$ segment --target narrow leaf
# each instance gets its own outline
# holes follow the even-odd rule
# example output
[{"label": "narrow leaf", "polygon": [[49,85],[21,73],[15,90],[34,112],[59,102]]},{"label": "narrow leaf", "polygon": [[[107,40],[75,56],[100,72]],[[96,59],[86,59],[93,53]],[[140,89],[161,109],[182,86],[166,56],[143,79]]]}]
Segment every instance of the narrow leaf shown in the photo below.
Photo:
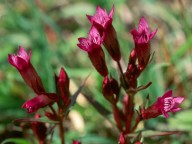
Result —
[{"label": "narrow leaf", "polygon": [[52,121],[46,118],[46,117],[43,117],[39,118],[26,118],[18,119],[14,120],[14,123],[27,122],[31,123],[32,122],[36,122],[49,123],[57,124],[60,122],[56,121]]},{"label": "narrow leaf", "polygon": [[10,138],[5,140],[0,144],[6,144],[10,143],[19,144],[29,144],[29,142],[27,140],[19,138]]}]

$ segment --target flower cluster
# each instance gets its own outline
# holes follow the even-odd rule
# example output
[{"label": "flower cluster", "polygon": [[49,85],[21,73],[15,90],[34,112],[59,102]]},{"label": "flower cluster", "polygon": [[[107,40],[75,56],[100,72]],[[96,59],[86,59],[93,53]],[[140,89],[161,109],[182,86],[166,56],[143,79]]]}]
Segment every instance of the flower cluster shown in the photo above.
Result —
[{"label": "flower cluster", "polygon": [[[60,132],[61,138],[62,143],[64,143],[63,134],[63,120],[71,102],[69,90],[69,79],[67,74],[63,68],[61,68],[59,76],[55,75],[55,79],[56,91],[55,93],[50,93],[46,91],[39,76],[37,72],[33,66],[30,61],[32,54],[31,50],[28,55],[24,48],[20,46],[17,55],[10,54],[8,55],[8,59],[9,63],[15,67],[19,72],[27,85],[36,93],[35,97],[31,99],[26,101],[21,107],[27,109],[28,113],[34,113],[38,111],[38,110],[47,106],[49,106],[49,107],[51,111],[44,111],[45,116],[51,120],[59,123],[61,128]],[[48,129],[45,124],[45,123],[38,121],[40,115],[36,113],[35,115],[35,119],[37,119],[37,121],[35,121],[31,123],[31,127],[40,144],[44,144],[46,140],[46,135],[47,137],[46,130]],[[58,107],[58,114],[52,106],[53,103],[57,103]],[[30,121],[31,120],[26,119],[26,121]]]},{"label": "flower cluster", "polygon": [[58,92],[56,93],[52,93],[46,92],[42,83],[41,79],[33,66],[30,61],[31,55],[32,57],[32,53],[31,50],[29,54],[28,55],[24,48],[20,46],[17,55],[9,54],[8,56],[8,60],[10,64],[17,68],[17,69],[28,86],[33,89],[33,90],[36,94],[37,95],[33,98],[25,102],[22,107],[23,108],[28,109],[26,110],[30,113],[36,112],[39,109],[49,105],[60,100],[62,100],[63,105],[64,105],[68,106],[70,102],[69,93],[69,79],[66,73],[62,67],[60,73],[59,77],[56,77],[56,83]]},{"label": "flower cluster", "polygon": [[77,44],[78,47],[87,52],[90,59],[93,65],[100,74],[104,77],[108,75],[108,71],[105,60],[105,56],[103,51],[101,47],[102,43],[104,45],[108,52],[115,61],[119,61],[121,58],[120,50],[119,45],[117,38],[116,32],[112,24],[112,19],[114,11],[114,7],[113,6],[109,14],[108,15],[107,11],[102,9],[98,6],[96,10],[96,14],[93,16],[87,15],[87,16],[89,20],[92,25],[90,30],[88,34],[88,38],[79,38],[79,44]]},{"label": "flower cluster", "polygon": [[[128,64],[125,72],[123,72],[120,62],[121,58],[120,46],[117,37],[116,31],[112,24],[114,11],[114,5],[108,15],[106,10],[98,6],[96,9],[96,12],[94,16],[86,15],[91,24],[91,28],[88,34],[88,38],[79,38],[79,42],[78,47],[87,52],[90,59],[92,63],[95,68],[103,77],[102,90],[103,95],[107,101],[111,103],[115,122],[117,127],[121,133],[119,139],[119,144],[126,144],[131,142],[126,139],[126,135],[135,131],[139,122],[142,120],[146,120],[152,118],[154,118],[160,115],[164,115],[168,119],[168,112],[176,112],[180,110],[179,105],[184,99],[183,97],[173,97],[171,90],[167,92],[161,97],[159,97],[155,103],[147,108],[141,108],[137,114],[134,108],[134,95],[141,90],[145,89],[151,85],[151,82],[144,86],[138,86],[137,80],[141,74],[150,62],[152,58],[151,53],[151,41],[157,32],[157,29],[151,31],[149,25],[147,21],[144,17],[141,18],[138,25],[138,29],[134,29],[130,32],[133,37],[134,47],[131,51],[129,58]],[[102,44],[106,49],[112,59],[116,62],[119,69],[120,78],[119,83],[110,73],[110,77],[107,75],[111,72],[108,71],[108,65],[106,65],[104,52],[102,49]],[[133,140],[135,144],[136,143],[142,143],[139,136],[137,139]],[[123,98],[120,99],[121,95],[121,90],[122,86],[124,88],[125,94],[123,94]],[[122,103],[122,107],[120,108],[117,103],[120,101]]]},{"label": "flower cluster", "polygon": [[[171,90],[167,91],[164,95],[158,98],[153,104],[146,108],[141,104],[139,111],[135,111],[135,106],[134,97],[136,93],[147,88],[151,85],[151,82],[144,86],[138,86],[137,80],[148,65],[152,59],[150,42],[157,32],[157,29],[151,31],[147,20],[143,17],[139,20],[138,29],[134,29],[130,32],[133,37],[134,47],[130,53],[126,71],[123,71],[120,61],[122,56],[121,55],[119,42],[117,36],[116,31],[113,25],[114,5],[109,13],[104,9],[98,6],[96,12],[93,16],[87,15],[87,17],[91,25],[87,38],[79,37],[77,46],[88,54],[88,56],[92,64],[99,74],[103,77],[102,88],[102,93],[104,97],[111,105],[111,110],[113,114],[114,120],[120,134],[118,142],[120,144],[129,144],[127,143],[141,144],[141,133],[137,134],[136,137],[131,138],[127,138],[128,134],[135,132],[139,122],[143,120],[147,120],[162,115],[166,118],[169,118],[168,112],[177,112],[182,109],[178,106],[183,102],[184,98],[180,96],[178,97],[174,97]],[[32,52],[27,53],[24,48],[20,46],[17,55],[9,54],[8,59],[9,63],[17,69],[26,83],[34,92],[36,96],[31,99],[26,101],[21,107],[27,109],[28,113],[33,113],[49,105],[50,111],[44,111],[45,116],[50,120],[58,123],[60,131],[61,144],[64,144],[64,132],[63,121],[68,111],[69,107],[73,104],[74,100],[71,100],[69,89],[70,80],[65,70],[62,67],[58,77],[55,73],[55,81],[56,91],[52,93],[46,91],[43,85],[42,81],[37,72],[31,63]],[[31,127],[40,144],[43,144],[46,140],[47,125],[40,121],[32,121]],[[113,61],[117,64],[118,70],[119,80],[110,74],[105,58],[105,54],[102,47],[103,45]],[[57,111],[51,105],[57,103],[58,108]],[[80,144],[81,142],[74,140],[72,144]],[[40,115],[36,113],[34,118],[39,119]]]}]

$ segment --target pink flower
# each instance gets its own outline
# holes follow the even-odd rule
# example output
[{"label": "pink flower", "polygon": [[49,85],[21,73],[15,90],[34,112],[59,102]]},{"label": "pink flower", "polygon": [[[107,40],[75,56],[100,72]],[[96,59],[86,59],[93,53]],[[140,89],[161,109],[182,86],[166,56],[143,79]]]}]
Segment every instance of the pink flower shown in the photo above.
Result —
[{"label": "pink flower", "polygon": [[143,16],[140,20],[138,27],[138,30],[134,29],[131,32],[132,35],[135,43],[135,48],[139,63],[144,66],[148,63],[150,56],[150,41],[155,35],[157,31],[157,28],[155,31],[151,32],[150,31],[149,26],[145,18]]},{"label": "pink flower", "polygon": [[93,16],[87,15],[88,18],[91,23],[97,27],[97,29],[107,29],[108,25],[111,25],[112,23],[112,19],[114,11],[114,5],[112,8],[109,14],[108,14],[106,10],[101,8],[98,6],[97,6],[95,15]]},{"label": "pink flower", "polygon": [[146,109],[142,110],[142,118],[145,119],[154,118],[162,114],[167,118],[169,117],[168,112],[176,112],[182,110],[180,109],[182,108],[178,107],[180,103],[183,103],[181,102],[185,99],[182,97],[173,97],[172,92],[172,90],[167,91],[162,97],[159,97],[155,103]]},{"label": "pink flower", "polygon": [[32,65],[30,61],[30,59],[32,54],[31,50],[29,54],[25,51],[23,47],[20,46],[17,55],[8,54],[8,60],[10,64],[17,68],[21,75],[24,80],[28,86],[32,88],[37,94],[39,94],[43,92],[45,92],[44,88],[42,84],[41,80],[36,71]]},{"label": "pink flower", "polygon": [[57,86],[57,90],[60,96],[61,96],[61,100],[62,100],[64,105],[67,107],[69,106],[71,99],[70,101],[69,94],[69,79],[67,74],[63,68],[61,68],[60,72],[59,77],[55,76]]},{"label": "pink flower", "polygon": [[167,118],[169,117],[168,112],[176,112],[181,110],[182,109],[178,107],[179,105],[184,99],[183,97],[172,97],[172,90],[170,90],[166,92],[163,96],[158,98],[156,104],[156,105],[161,111],[163,115]]},{"label": "pink flower", "polygon": [[79,44],[77,44],[78,47],[87,52],[90,59],[93,65],[96,69],[102,76],[106,76],[108,74],[108,70],[105,61],[105,56],[103,51],[101,47],[101,46],[103,39],[101,38],[99,33],[95,27],[93,26],[90,30],[88,36],[88,38],[79,38]]},{"label": "pink flower", "polygon": [[112,19],[114,11],[114,5],[112,8],[109,14],[108,14],[106,10],[101,8],[98,6],[96,10],[96,12],[94,16],[91,16],[87,15],[88,18],[92,25],[96,27],[104,41],[103,42],[104,45],[110,55],[115,61],[119,61],[121,57],[119,45],[119,41],[118,43],[116,32],[112,24]]},{"label": "pink flower", "polygon": [[37,111],[39,109],[51,104],[56,101],[58,100],[58,96],[56,94],[52,93],[46,93],[44,94],[38,95],[35,97],[25,102],[22,106],[22,108],[23,108],[27,109],[28,113],[32,113]]}]

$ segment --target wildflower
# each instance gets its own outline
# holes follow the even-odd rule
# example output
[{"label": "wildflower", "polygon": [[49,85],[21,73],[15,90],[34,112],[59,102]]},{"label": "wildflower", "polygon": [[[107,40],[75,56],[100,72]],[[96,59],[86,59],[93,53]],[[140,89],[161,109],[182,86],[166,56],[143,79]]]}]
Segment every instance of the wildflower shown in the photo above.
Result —
[{"label": "wildflower", "polygon": [[23,108],[27,109],[28,113],[32,113],[37,111],[39,109],[51,104],[56,101],[58,100],[58,98],[56,94],[52,93],[44,93],[46,94],[42,94],[38,95],[31,99],[25,102],[22,106],[22,108]]},{"label": "wildflower", "polygon": [[90,59],[93,65],[96,69],[102,76],[106,76],[108,74],[108,70],[105,61],[105,56],[103,51],[101,47],[103,40],[100,36],[100,35],[96,28],[93,26],[90,30],[88,36],[88,38],[79,38],[79,44],[77,44],[78,47],[87,52]]},{"label": "wildflower", "polygon": [[113,24],[112,23],[112,19],[114,11],[114,5],[112,8],[109,14],[108,15],[107,11],[102,9],[101,7],[97,6],[95,15],[93,16],[87,15],[87,16],[89,20],[93,25],[97,27],[98,30],[102,29],[103,30],[107,29],[109,25]]},{"label": "wildflower", "polygon": [[94,16],[87,15],[87,16],[89,20],[92,24],[92,25],[96,27],[99,32],[101,36],[104,40],[103,43],[105,47],[110,55],[115,61],[119,61],[121,57],[119,45],[119,41],[118,43],[116,32],[115,29],[112,24],[112,19],[114,11],[114,5],[112,8],[109,14],[108,14],[106,10],[101,8],[98,6],[96,10],[96,12]]},{"label": "wildflower", "polygon": [[69,98],[69,78],[67,74],[63,68],[61,68],[60,72],[59,77],[55,76],[57,87],[56,85],[57,89],[57,90],[59,94],[60,95],[64,105],[67,107],[69,106],[71,100]]},{"label": "wildflower", "polygon": [[149,26],[145,18],[143,16],[140,20],[138,27],[138,30],[134,29],[131,32],[132,35],[134,40],[135,45],[135,49],[138,60],[141,67],[142,68],[146,66],[149,60],[150,56],[150,41],[155,35],[157,31],[157,29],[152,32],[150,32]]},{"label": "wildflower", "polygon": [[39,94],[45,91],[40,78],[37,73],[30,61],[30,59],[32,54],[31,50],[28,55],[24,48],[20,46],[17,55],[9,54],[8,55],[8,60],[10,64],[17,68],[17,69],[20,73],[22,77],[28,86],[32,88],[37,94]]},{"label": "wildflower", "polygon": [[169,117],[168,112],[176,112],[182,110],[180,109],[182,108],[178,107],[180,103],[183,103],[181,102],[185,99],[182,97],[173,97],[172,92],[172,90],[167,91],[162,97],[159,97],[155,103],[146,109],[145,109],[141,111],[142,115],[142,118],[145,119],[154,118],[162,114],[167,118]]}]

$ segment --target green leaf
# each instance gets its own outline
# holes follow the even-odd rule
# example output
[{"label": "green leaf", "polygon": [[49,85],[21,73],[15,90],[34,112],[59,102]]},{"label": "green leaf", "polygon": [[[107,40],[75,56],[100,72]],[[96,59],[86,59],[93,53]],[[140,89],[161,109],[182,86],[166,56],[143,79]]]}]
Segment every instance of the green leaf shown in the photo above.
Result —
[{"label": "green leaf", "polygon": [[29,141],[26,140],[21,138],[10,138],[5,140],[0,144],[3,144],[12,143],[17,144],[29,144]]},{"label": "green leaf", "polygon": [[14,121],[15,123],[22,122],[36,122],[49,123],[57,124],[60,122],[56,121],[52,121],[50,120],[46,117],[43,117],[39,118],[28,118],[18,119]]},{"label": "green leaf", "polygon": [[102,137],[95,135],[88,135],[84,137],[82,137],[80,141],[84,144],[117,144],[117,141],[114,141],[108,138]]},{"label": "green leaf", "polygon": [[76,94],[73,94],[71,101],[71,103],[69,107],[74,106],[74,105],[76,101],[77,97],[81,91],[85,84],[91,73],[85,78],[85,79],[82,83],[81,85],[75,93]]}]

